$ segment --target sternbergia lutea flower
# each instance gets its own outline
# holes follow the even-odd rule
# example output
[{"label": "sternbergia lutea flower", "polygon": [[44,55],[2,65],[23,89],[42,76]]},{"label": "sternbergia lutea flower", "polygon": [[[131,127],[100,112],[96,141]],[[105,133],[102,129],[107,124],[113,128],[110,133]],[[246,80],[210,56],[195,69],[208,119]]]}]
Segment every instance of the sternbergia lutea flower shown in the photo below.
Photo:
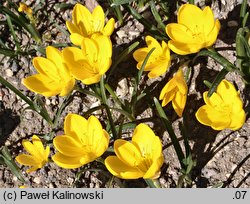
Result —
[{"label": "sternbergia lutea flower", "polygon": [[205,105],[201,106],[196,113],[196,117],[199,122],[207,126],[209,126],[216,130],[222,130],[227,128],[232,130],[236,130],[242,127],[245,122],[246,118],[246,114],[243,108],[243,103],[240,97],[233,84],[226,80],[222,80],[222,81],[218,86],[216,92],[213,93],[211,97],[208,97],[208,93],[207,91],[203,93],[203,97]]},{"label": "sternbergia lutea flower", "polygon": [[171,23],[166,26],[166,32],[171,39],[168,43],[169,48],[174,52],[181,55],[185,55],[199,52],[203,48],[207,48],[213,45],[217,38],[220,28],[220,23],[218,19],[214,20],[214,15],[210,7],[208,5],[202,10],[198,7],[192,4],[184,4],[179,8],[177,16],[177,23]]}]

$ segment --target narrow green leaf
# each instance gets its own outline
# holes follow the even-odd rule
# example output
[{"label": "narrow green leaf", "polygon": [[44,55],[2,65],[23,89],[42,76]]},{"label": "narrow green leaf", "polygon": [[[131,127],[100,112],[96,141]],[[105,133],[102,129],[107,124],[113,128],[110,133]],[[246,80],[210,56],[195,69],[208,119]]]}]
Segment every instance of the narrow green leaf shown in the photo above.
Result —
[{"label": "narrow green leaf", "polygon": [[249,16],[249,12],[247,12],[242,21],[242,27],[245,27]]},{"label": "narrow green leaf", "polygon": [[157,8],[156,10],[156,6],[153,0],[152,0],[150,1],[149,2],[149,6],[150,4],[151,11],[156,21],[162,30],[165,31],[165,27],[166,27],[162,20],[160,15],[159,14]]},{"label": "narrow green leaf", "polygon": [[243,0],[241,6],[240,13],[240,17],[242,21],[246,15],[247,5],[247,0]]},{"label": "narrow green leaf", "polygon": [[244,58],[246,54],[245,51],[244,46],[242,41],[242,37],[244,34],[244,30],[243,28],[239,28],[236,35],[236,47],[237,61],[237,65],[242,71],[242,69],[241,65]]},{"label": "narrow green leaf", "polygon": [[229,72],[234,70],[238,68],[236,67],[224,57],[214,50],[212,49],[208,49],[206,50],[201,50],[195,57],[193,61],[197,59],[197,57],[202,56],[208,56],[210,57],[216,61],[220,64],[226,69],[229,71]]},{"label": "narrow green leaf", "polygon": [[184,154],[180,145],[177,137],[176,134],[175,134],[171,124],[164,111],[158,100],[154,97],[154,102],[158,113],[165,127],[169,134],[170,138],[172,142],[176,153],[180,164],[182,168],[185,168],[185,166],[183,162],[185,157],[184,158]]},{"label": "narrow green leaf", "polygon": [[3,159],[5,164],[9,167],[11,171],[20,181],[25,182],[25,181],[21,174],[20,170],[12,158],[8,149],[6,146],[4,146],[1,151],[2,153],[2,155],[0,155]]},{"label": "narrow green leaf", "polygon": [[132,16],[142,24],[143,24],[146,29],[151,33],[153,34],[155,38],[168,40],[168,38],[165,32],[160,31],[162,30],[157,29],[157,27],[153,24],[144,18],[133,8],[129,5],[126,5],[124,6]]},{"label": "narrow green leaf", "polygon": [[100,83],[100,87],[102,99],[102,102],[106,110],[109,121],[110,124],[113,137],[115,139],[117,138],[117,134],[114,123],[113,119],[112,114],[108,105],[108,103],[107,99],[105,86],[104,81],[104,74],[101,78]]},{"label": "narrow green leaf", "polygon": [[212,83],[208,82],[210,81],[204,80],[203,83],[209,88],[213,87],[212,86]]},{"label": "narrow green leaf", "polygon": [[191,4],[195,4],[194,0],[189,0],[187,1]]},{"label": "narrow green leaf", "polygon": [[144,180],[150,188],[161,188],[161,186],[158,180],[156,179],[152,180],[154,179],[144,179]]},{"label": "narrow green leaf", "polygon": [[6,19],[11,33],[15,42],[15,44],[17,48],[17,50],[20,50],[20,44],[17,37],[15,31],[14,30],[13,23],[12,25],[11,19],[7,13],[6,15]]},{"label": "narrow green leaf", "polygon": [[113,1],[110,6],[112,7],[117,6],[124,4],[125,4],[135,1],[133,0],[113,0]]},{"label": "narrow green leaf", "polygon": [[112,97],[114,101],[115,101],[118,106],[123,108],[124,106],[124,105],[115,93],[111,87],[107,84],[105,84],[105,87],[106,89]]},{"label": "narrow green leaf", "polygon": [[220,83],[225,77],[228,72],[228,70],[224,68],[217,74],[217,75],[213,82],[212,83],[211,87],[208,92],[208,97],[212,96],[212,94],[216,91],[217,87]]}]

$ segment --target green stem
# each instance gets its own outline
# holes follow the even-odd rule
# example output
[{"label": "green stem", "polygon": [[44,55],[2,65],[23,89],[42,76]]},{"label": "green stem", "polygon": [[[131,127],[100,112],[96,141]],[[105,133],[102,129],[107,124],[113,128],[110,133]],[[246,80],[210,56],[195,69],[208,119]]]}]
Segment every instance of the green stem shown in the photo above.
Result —
[{"label": "green stem", "polygon": [[71,93],[67,95],[64,100],[60,106],[57,110],[56,114],[54,118],[53,124],[53,128],[52,129],[56,128],[58,124],[58,122],[62,113],[62,112],[67,105],[69,104],[70,100],[72,97]]},{"label": "green stem", "polygon": [[103,104],[106,110],[107,114],[110,124],[112,133],[114,140],[117,138],[117,134],[114,123],[113,119],[112,114],[108,105],[108,103],[107,99],[105,86],[104,81],[104,74],[101,78],[100,82],[100,86],[102,99]]},{"label": "green stem", "polygon": [[161,188],[161,186],[158,180],[156,179],[144,179],[147,184],[150,188]]},{"label": "green stem", "polygon": [[76,86],[75,85],[75,90],[79,92],[84,94],[93,96],[99,99],[100,100],[102,100],[102,98],[97,94],[88,90],[84,89],[80,88],[82,87]]}]

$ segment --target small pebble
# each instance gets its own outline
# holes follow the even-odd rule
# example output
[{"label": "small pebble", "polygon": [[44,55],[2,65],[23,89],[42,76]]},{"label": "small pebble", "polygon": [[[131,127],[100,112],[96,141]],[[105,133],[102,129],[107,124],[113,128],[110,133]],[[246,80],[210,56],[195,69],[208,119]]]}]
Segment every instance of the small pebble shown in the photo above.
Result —
[{"label": "small pebble", "polygon": [[7,69],[6,68],[5,73],[7,77],[12,77],[13,75],[13,71],[11,69]]},{"label": "small pebble", "polygon": [[33,181],[37,184],[40,184],[41,182],[41,178],[39,177],[35,177]]}]

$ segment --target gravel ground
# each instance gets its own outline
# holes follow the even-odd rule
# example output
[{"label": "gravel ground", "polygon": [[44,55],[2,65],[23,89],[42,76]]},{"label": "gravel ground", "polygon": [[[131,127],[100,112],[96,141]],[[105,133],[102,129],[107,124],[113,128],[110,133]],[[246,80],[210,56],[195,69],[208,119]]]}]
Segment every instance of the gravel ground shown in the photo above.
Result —
[{"label": "gravel ground", "polygon": [[[215,186],[232,187],[250,187],[250,158],[250,119],[247,119],[245,124],[240,130],[233,132],[229,130],[215,131],[198,123],[193,115],[203,103],[202,94],[206,89],[203,80],[212,80],[222,67],[210,59],[206,60],[202,59],[195,67],[189,85],[188,101],[185,110],[185,125],[188,131],[193,157],[197,160],[197,164],[191,176],[193,181],[191,187],[211,187]],[[50,132],[50,128],[40,116],[31,110],[24,110],[28,106],[11,91],[0,84],[0,122],[1,146],[7,146],[12,154],[13,158],[23,151],[20,141],[25,138],[30,138],[33,134],[44,135]],[[64,170],[52,163],[33,173],[25,174],[25,168],[21,168],[28,186],[35,188],[86,187],[92,188],[107,187],[118,187],[119,180],[110,181],[110,176],[104,168],[94,161],[91,165],[87,165],[82,169],[83,173],[78,177],[79,169],[71,170]],[[215,47],[222,48],[221,54],[234,63],[236,58],[235,53],[231,48],[235,46],[234,40],[239,20],[239,1],[233,0],[220,0],[212,4],[212,8],[222,24],[222,28]],[[163,188],[176,187],[180,171],[179,163],[167,132],[165,132],[156,116],[156,112],[144,104],[138,104],[138,114],[137,119],[154,118],[148,123],[153,128],[157,135],[162,136],[165,157],[165,161],[159,181]],[[51,1],[46,7],[40,9],[37,14],[39,21],[38,29],[43,35],[43,45],[47,46],[53,43],[70,43],[68,38],[59,30],[57,25],[65,29],[65,21],[71,17],[71,9],[61,10],[55,7],[55,2]],[[26,89],[21,83],[21,79],[35,72],[31,62],[33,56],[20,56],[16,61],[0,54],[0,75],[17,87],[26,95],[33,98],[34,94]],[[142,41],[145,34],[144,26],[126,13],[123,25],[116,24],[117,30],[111,35],[114,51],[113,56],[114,60],[123,49],[136,40]],[[122,99],[128,99],[131,95],[131,78],[136,74],[135,62],[131,58],[119,64],[119,69],[115,70],[110,79],[110,84]],[[62,114],[58,125],[62,128],[63,120],[67,113],[77,113],[83,115],[88,109],[99,105],[98,101],[91,97],[76,93],[72,101]],[[0,165],[0,188],[18,187],[22,184],[11,172],[6,166]],[[161,89],[174,71],[170,71],[163,76],[153,81],[143,77],[142,86],[146,85],[150,87],[152,96],[158,97]],[[250,100],[249,89],[245,87],[238,75],[234,73],[227,74],[227,79],[235,83],[240,92],[245,104],[248,105]],[[55,112],[57,105],[62,102],[62,98],[56,97],[42,98],[51,115]],[[173,123],[175,131],[182,141],[179,125],[183,120],[178,118],[171,107],[167,107],[166,111]],[[0,37],[10,48],[15,46],[7,28],[0,24]],[[121,181],[125,187],[146,187],[145,181],[139,179],[134,181]],[[34,43],[27,34],[18,31],[18,35],[22,40],[22,46],[30,46]],[[94,113],[103,123],[106,119],[106,115],[102,111],[98,111]],[[85,0],[86,5],[91,9],[95,6],[97,2]],[[25,1],[35,9],[38,1]],[[49,17],[44,15],[44,9],[49,13]],[[57,134],[62,134],[62,129],[58,128]],[[94,171],[89,169],[98,168],[102,171]],[[198,1],[200,6],[204,5],[203,1]],[[77,1],[68,1],[74,5]],[[0,20],[4,20],[4,16],[0,15]],[[143,15],[148,15],[147,9]],[[105,8],[106,4],[99,3]],[[126,136],[132,135],[128,132]],[[117,113],[113,114],[118,117]]]}]

